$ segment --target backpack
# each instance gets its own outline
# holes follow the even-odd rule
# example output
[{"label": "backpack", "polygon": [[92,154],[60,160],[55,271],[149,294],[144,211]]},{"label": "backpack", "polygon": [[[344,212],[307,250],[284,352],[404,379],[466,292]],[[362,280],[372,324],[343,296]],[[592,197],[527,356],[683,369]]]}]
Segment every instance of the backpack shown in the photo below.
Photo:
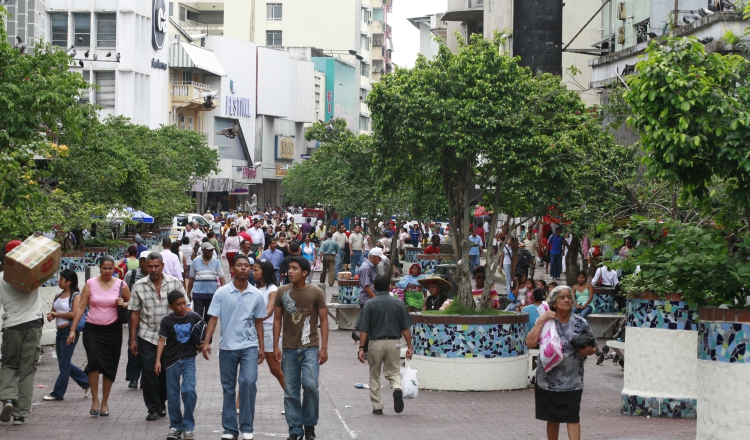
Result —
[{"label": "backpack", "polygon": [[[77,333],[82,331],[85,324],[89,309],[87,306],[75,330]],[[69,308],[73,311],[73,301],[75,296],[79,296],[82,294],[79,292],[73,292],[69,297]],[[53,298],[53,303],[59,298],[62,292]],[[70,320],[70,324],[72,325],[73,320]]]},{"label": "backpack", "polygon": [[121,260],[116,266],[114,270],[113,277],[123,280],[125,276],[128,271],[128,267],[126,259]]},{"label": "backpack", "polygon": [[532,255],[529,251],[525,249],[522,249],[518,251],[518,260],[517,264],[518,266],[528,268],[530,264],[532,259]]},{"label": "backpack", "polygon": [[191,342],[195,345],[201,345],[205,338],[206,325],[204,321],[201,320],[192,327],[191,334]]}]

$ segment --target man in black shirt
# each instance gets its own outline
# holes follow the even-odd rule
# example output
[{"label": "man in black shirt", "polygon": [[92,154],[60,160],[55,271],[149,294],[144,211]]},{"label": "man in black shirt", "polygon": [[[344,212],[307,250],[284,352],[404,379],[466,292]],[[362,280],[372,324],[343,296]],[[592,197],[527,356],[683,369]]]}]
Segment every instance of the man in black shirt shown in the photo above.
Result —
[{"label": "man in black shirt", "polygon": [[287,273],[290,261],[291,261],[292,257],[301,255],[301,250],[300,245],[297,241],[293,241],[288,245],[289,255],[279,264],[279,274],[281,282],[280,285],[285,285],[289,283]]},{"label": "man in black shirt", "polygon": [[399,340],[403,335],[408,348],[406,354],[407,360],[412,358],[412,347],[410,329],[411,320],[403,301],[389,295],[390,277],[383,275],[377,275],[374,281],[376,296],[366,302],[358,318],[355,328],[360,331],[360,347],[358,355],[360,362],[365,363],[364,347],[369,338],[368,351],[368,361],[370,368],[369,384],[370,388],[370,397],[373,408],[373,414],[383,415],[383,404],[380,391],[380,383],[381,369],[393,391],[395,413],[403,412],[404,405],[401,388],[400,363],[400,345]]}]

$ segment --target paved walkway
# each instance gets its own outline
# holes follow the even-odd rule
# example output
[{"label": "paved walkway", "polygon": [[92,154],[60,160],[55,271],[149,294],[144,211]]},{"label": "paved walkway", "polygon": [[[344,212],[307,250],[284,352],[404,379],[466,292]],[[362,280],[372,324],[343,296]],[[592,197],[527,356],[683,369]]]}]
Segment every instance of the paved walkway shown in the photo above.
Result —
[{"label": "paved walkway", "polygon": [[[420,391],[418,399],[406,401],[406,410],[401,414],[394,414],[391,399],[386,399],[385,416],[372,416],[368,390],[354,389],[354,383],[368,381],[368,368],[356,360],[357,346],[353,342],[349,331],[332,330],[330,335],[329,360],[321,369],[320,388],[320,419],[317,431],[319,439],[383,439],[387,438],[430,439],[539,439],[545,437],[545,424],[534,419],[534,390],[472,393]],[[125,346],[124,342],[118,380],[113,389],[110,401],[110,418],[89,418],[90,399],[82,399],[82,391],[71,381],[66,400],[59,402],[44,402],[40,398],[50,391],[57,374],[57,361],[52,357],[53,347],[47,347],[36,377],[34,404],[27,426],[0,425],[0,438],[8,440],[66,438],[129,439],[164,439],[168,430],[168,419],[148,423],[140,391],[129,390],[124,380]],[[630,417],[619,414],[620,394],[623,383],[623,371],[609,361],[598,368],[592,359],[587,362],[585,385],[581,413],[583,438],[620,439],[642,438],[657,439],[695,439],[695,421]],[[198,398],[195,435],[197,439],[209,438],[218,439],[222,431],[220,418],[221,398],[217,357],[218,339],[214,339],[214,357],[209,361],[198,359]],[[264,363],[260,368],[255,425],[256,439],[287,438],[287,428],[284,417],[280,412],[283,407],[283,392]],[[85,363],[85,352],[79,343],[73,361],[82,367]],[[385,396],[390,396],[390,390],[383,389]],[[335,288],[328,288],[328,297]]]}]

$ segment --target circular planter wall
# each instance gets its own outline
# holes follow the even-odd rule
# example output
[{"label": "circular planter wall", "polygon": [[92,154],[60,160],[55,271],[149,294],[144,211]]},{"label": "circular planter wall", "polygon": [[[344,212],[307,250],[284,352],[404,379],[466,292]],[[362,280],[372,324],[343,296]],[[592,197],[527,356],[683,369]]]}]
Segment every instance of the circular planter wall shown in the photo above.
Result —
[{"label": "circular planter wall", "polygon": [[622,391],[622,413],[627,415],[674,418],[696,418],[696,405],[698,381],[696,355],[697,349],[697,310],[688,306],[678,294],[669,294],[666,299],[661,299],[648,291],[627,298],[627,326],[625,344],[626,358],[624,380],[624,387]]},{"label": "circular planter wall", "polygon": [[422,274],[428,275],[429,274],[434,274],[439,264],[443,264],[454,263],[454,256],[447,254],[420,254],[415,256],[420,265],[422,270]]},{"label": "circular planter wall", "polygon": [[698,400],[700,407],[697,423],[697,439],[732,439],[745,438],[750,421],[750,352],[750,310],[735,310],[712,308],[700,308],[700,322],[698,326]]},{"label": "circular planter wall", "polygon": [[455,391],[486,391],[519,389],[527,387],[528,351],[525,342],[528,315],[524,314],[480,316],[437,315],[412,313],[413,324],[411,328],[414,354],[411,364],[413,369],[418,369],[419,387],[423,389]]},{"label": "circular planter wall", "polygon": [[417,263],[417,255],[422,254],[425,248],[409,246],[404,246],[404,263]]},{"label": "circular planter wall", "polygon": [[607,287],[594,287],[593,292],[594,296],[592,300],[592,304],[594,311],[593,313],[615,313],[615,306],[614,297],[615,289]]}]

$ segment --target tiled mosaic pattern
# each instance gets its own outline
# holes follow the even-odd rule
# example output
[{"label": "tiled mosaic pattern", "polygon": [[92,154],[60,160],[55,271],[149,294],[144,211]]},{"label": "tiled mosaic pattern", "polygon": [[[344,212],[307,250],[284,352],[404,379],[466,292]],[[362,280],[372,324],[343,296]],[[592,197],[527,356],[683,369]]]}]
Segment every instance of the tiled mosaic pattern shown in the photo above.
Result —
[{"label": "tiled mosaic pattern", "polygon": [[467,325],[459,324],[433,324],[417,323],[412,326],[412,334],[414,354],[424,356],[444,358],[471,358],[476,357],[487,358],[520,356],[527,353],[527,348],[525,344],[526,330],[525,324]]},{"label": "tiled mosaic pattern", "polygon": [[648,328],[657,328],[673,330],[686,330],[697,331],[697,326],[698,313],[695,307],[689,307],[686,302],[682,301],[652,300],[646,300],[634,298],[627,299],[627,326],[631,327]]},{"label": "tiled mosaic pattern", "polygon": [[626,415],[639,416],[692,419],[696,419],[697,415],[696,409],[697,405],[696,399],[681,399],[650,397],[643,397],[635,395],[621,394],[622,408],[621,406],[622,413]]},{"label": "tiled mosaic pattern", "polygon": [[405,248],[404,254],[404,261],[408,263],[415,263],[418,261],[417,260],[416,256],[423,253],[424,249],[422,248]]},{"label": "tiled mosaic pattern", "polygon": [[423,274],[425,275],[434,274],[437,267],[441,260],[418,260]]},{"label": "tiled mosaic pattern", "polygon": [[615,312],[614,305],[614,295],[603,295],[595,294],[592,301],[594,309],[594,313],[611,313]]},{"label": "tiled mosaic pattern", "polygon": [[359,304],[358,296],[360,291],[360,286],[339,286],[339,303],[344,304]]},{"label": "tiled mosaic pattern", "polygon": [[698,331],[699,335],[698,344],[698,359],[721,362],[734,363],[750,363],[750,329],[750,323],[732,323],[707,321],[698,324]]}]

